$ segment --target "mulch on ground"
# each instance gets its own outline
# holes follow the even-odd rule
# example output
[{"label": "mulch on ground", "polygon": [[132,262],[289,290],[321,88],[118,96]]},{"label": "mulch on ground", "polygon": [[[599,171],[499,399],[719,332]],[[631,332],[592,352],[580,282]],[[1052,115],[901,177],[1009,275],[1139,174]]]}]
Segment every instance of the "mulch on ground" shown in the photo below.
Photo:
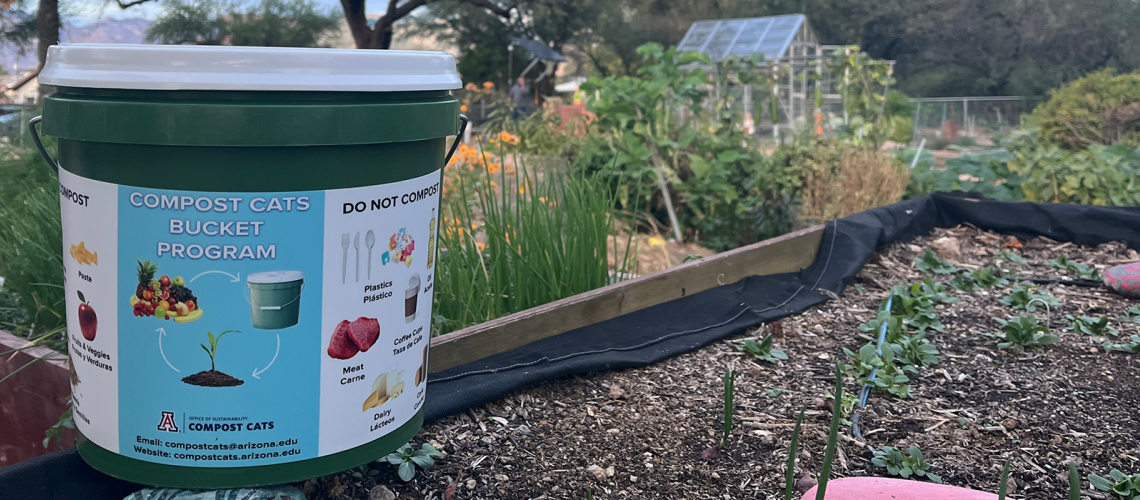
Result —
[{"label": "mulch on ground", "polygon": [[[827,395],[834,387],[833,364],[872,339],[857,326],[873,317],[893,285],[911,284],[927,277],[911,264],[936,238],[943,256],[961,268],[995,265],[1023,277],[1076,279],[1072,272],[1052,268],[1048,261],[1059,256],[1100,266],[1138,259],[1136,252],[1116,243],[1087,248],[1038,238],[1015,250],[1030,261],[1023,265],[995,259],[994,254],[1010,243],[1009,238],[963,226],[882,249],[838,299],[754,331],[648,367],[556,380],[514,393],[490,404],[428,424],[413,443],[431,442],[445,454],[433,468],[404,483],[387,462],[306,482],[304,489],[312,500],[390,498],[377,485],[407,499],[586,499],[692,499],[777,498],[782,492],[788,443],[798,408],[808,405],[796,474],[801,490],[812,486],[821,467],[830,413]],[[1067,329],[1065,315],[1108,316],[1120,333],[1117,343],[1140,331],[1140,324],[1116,319],[1137,303],[1097,288],[1048,283],[1038,288],[1060,299],[1060,307],[1035,313],[1062,341],[1016,355],[997,349],[997,319],[1017,314],[998,302],[1012,286],[965,293],[947,289],[960,301],[936,306],[945,330],[927,334],[940,350],[941,363],[912,375],[910,400],[874,392],[863,415],[863,444],[844,426],[832,477],[887,475],[871,463],[868,448],[919,446],[935,472],[948,484],[995,492],[1003,461],[1010,459],[1013,498],[1056,499],[1067,497],[1067,463],[1075,460],[1084,476],[1117,468],[1127,473],[1140,471],[1140,433],[1136,415],[1140,400],[1140,355],[1104,351],[1097,339]],[[735,423],[730,442],[713,458],[704,452],[719,441],[723,416],[722,377],[727,366],[737,370]],[[756,361],[736,348],[744,338],[761,338],[771,332],[790,360],[774,364]],[[858,391],[849,378],[845,388]],[[1089,491],[1088,498],[1107,498]]]}]

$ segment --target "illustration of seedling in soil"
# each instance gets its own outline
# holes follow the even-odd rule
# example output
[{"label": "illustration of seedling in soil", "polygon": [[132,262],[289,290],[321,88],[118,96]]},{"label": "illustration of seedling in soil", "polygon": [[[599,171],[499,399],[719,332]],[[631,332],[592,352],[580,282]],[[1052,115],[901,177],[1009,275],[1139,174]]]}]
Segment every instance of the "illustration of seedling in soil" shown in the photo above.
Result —
[{"label": "illustration of seedling in soil", "polygon": [[216,359],[218,352],[218,344],[223,336],[229,333],[240,333],[240,331],[232,330],[228,330],[222,332],[216,336],[211,332],[207,332],[209,347],[205,344],[199,344],[206,352],[210,358],[210,370],[197,373],[183,378],[182,381],[187,384],[205,387],[229,387],[242,385],[244,381],[222,372],[216,370]]}]

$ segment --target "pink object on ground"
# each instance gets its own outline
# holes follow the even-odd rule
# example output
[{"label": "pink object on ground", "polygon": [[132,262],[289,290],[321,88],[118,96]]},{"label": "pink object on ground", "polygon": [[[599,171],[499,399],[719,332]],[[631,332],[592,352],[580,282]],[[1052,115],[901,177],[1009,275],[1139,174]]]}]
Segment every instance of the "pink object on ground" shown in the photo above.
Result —
[{"label": "pink object on ground", "polygon": [[[946,485],[908,480],[873,477],[854,477],[829,480],[826,495],[827,500],[995,500],[999,497],[995,494]],[[802,500],[814,500],[816,495],[816,486],[803,495]]]},{"label": "pink object on ground", "polygon": [[1105,271],[1103,279],[1105,285],[1115,292],[1121,295],[1132,298],[1140,298],[1140,262],[1134,262],[1113,267]]}]

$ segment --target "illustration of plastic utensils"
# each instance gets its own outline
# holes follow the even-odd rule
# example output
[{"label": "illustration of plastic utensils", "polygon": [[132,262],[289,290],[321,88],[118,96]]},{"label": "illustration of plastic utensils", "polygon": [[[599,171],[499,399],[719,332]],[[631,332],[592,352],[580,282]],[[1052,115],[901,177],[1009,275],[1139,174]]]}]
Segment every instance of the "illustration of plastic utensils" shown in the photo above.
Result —
[{"label": "illustration of plastic utensils", "polygon": [[361,233],[357,232],[354,238],[353,245],[355,249],[355,278],[356,282],[359,282],[359,268],[360,238],[360,234]]},{"label": "illustration of plastic utensils", "polygon": [[343,233],[341,242],[343,250],[342,265],[342,284],[346,283],[347,259],[347,255],[348,249],[350,242],[350,237],[349,233]]},{"label": "illustration of plastic utensils", "polygon": [[372,249],[375,243],[375,235],[373,231],[369,230],[366,234],[365,242],[367,246],[368,250],[368,267],[367,265],[368,272],[367,277],[370,281],[371,277],[371,265]]}]

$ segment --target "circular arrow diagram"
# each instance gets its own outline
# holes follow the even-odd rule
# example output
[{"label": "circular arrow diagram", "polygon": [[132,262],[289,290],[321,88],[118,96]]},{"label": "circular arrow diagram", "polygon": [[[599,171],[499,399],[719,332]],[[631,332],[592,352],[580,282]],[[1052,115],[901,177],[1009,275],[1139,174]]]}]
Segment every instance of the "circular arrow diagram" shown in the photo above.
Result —
[{"label": "circular arrow diagram", "polygon": [[254,378],[260,379],[259,375],[264,373],[266,371],[272,366],[276,359],[279,353],[280,349],[280,336],[281,335],[277,334],[277,348],[275,354],[273,358],[265,368],[258,370],[256,366],[252,374]]},{"label": "circular arrow diagram", "polygon": [[166,334],[165,329],[161,327],[155,330],[159,333],[159,344],[160,352],[164,360],[175,372],[180,373],[180,370],[175,367],[166,357],[162,345],[162,339]]},{"label": "circular arrow diagram", "polygon": [[201,277],[208,274],[223,274],[232,278],[231,282],[240,282],[240,272],[235,275],[218,270],[213,270],[209,271],[206,271],[199,274],[190,279],[190,283]]}]

